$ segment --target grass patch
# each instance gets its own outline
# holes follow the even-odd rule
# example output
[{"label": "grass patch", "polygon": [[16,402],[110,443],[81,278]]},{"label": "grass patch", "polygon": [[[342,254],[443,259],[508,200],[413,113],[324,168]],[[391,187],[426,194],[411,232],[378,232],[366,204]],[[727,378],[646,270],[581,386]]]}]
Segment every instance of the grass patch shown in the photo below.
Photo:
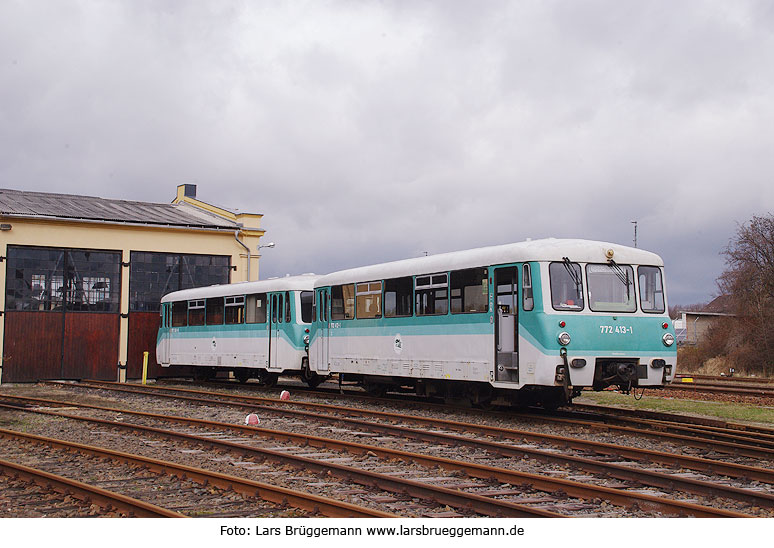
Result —
[{"label": "grass patch", "polygon": [[588,392],[584,391],[583,395],[573,400],[578,403],[609,405],[638,409],[643,409],[680,414],[692,414],[718,418],[733,422],[752,422],[768,424],[774,424],[774,407],[765,407],[735,403],[702,401],[683,399],[673,399],[646,395],[640,400],[636,400],[630,395],[625,395],[614,392]]}]

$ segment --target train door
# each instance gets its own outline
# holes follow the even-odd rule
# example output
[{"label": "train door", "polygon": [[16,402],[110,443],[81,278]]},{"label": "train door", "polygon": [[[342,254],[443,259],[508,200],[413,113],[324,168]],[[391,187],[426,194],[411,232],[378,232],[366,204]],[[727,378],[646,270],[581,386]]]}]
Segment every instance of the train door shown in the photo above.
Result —
[{"label": "train door", "polygon": [[319,322],[320,329],[317,344],[317,371],[329,371],[329,291],[326,287],[319,290],[318,296]]},{"label": "train door", "polygon": [[161,309],[161,331],[163,335],[161,339],[161,344],[159,350],[162,356],[157,356],[158,363],[170,364],[170,344],[171,336],[170,332],[171,320],[171,310],[172,306],[169,302],[168,304],[162,304]]},{"label": "train door", "polygon": [[495,355],[496,359],[495,378],[498,381],[518,382],[518,271],[516,266],[495,268],[494,277],[494,285],[496,305],[495,316]]},{"label": "train door", "polygon": [[275,294],[271,294],[271,320],[269,326],[269,368],[275,368],[280,367],[280,348],[281,331],[283,323],[284,311],[283,293]]}]

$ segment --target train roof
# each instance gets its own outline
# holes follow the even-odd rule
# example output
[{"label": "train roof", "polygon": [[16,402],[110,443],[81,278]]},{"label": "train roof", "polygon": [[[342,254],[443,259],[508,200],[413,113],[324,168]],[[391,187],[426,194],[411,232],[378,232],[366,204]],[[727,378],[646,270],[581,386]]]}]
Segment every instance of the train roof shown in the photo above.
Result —
[{"label": "train roof", "polygon": [[304,275],[289,276],[258,281],[242,282],[230,284],[222,284],[181,290],[169,293],[160,299],[162,303],[206,298],[253,294],[274,291],[313,290],[314,283],[321,276],[313,274],[302,274]]},{"label": "train roof", "polygon": [[320,277],[315,284],[315,288],[353,282],[359,282],[413,275],[431,274],[437,272],[518,262],[549,261],[560,261],[567,256],[572,262],[588,263],[607,263],[607,251],[613,249],[613,260],[621,264],[643,264],[663,267],[663,260],[654,253],[635,248],[607,242],[576,239],[561,239],[549,238],[446,253],[354,268],[331,273]]}]

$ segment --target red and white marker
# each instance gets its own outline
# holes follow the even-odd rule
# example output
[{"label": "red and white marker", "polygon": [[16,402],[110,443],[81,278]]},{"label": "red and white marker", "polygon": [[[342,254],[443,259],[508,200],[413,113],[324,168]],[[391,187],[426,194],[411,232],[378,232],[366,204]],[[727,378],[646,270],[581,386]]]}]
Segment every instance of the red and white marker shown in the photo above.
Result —
[{"label": "red and white marker", "polygon": [[290,396],[290,394],[288,391],[284,390],[283,390],[280,395],[280,400],[289,400]]},{"label": "red and white marker", "polygon": [[261,422],[259,418],[256,414],[252,413],[248,415],[247,415],[245,419],[245,424],[250,425],[257,425]]}]

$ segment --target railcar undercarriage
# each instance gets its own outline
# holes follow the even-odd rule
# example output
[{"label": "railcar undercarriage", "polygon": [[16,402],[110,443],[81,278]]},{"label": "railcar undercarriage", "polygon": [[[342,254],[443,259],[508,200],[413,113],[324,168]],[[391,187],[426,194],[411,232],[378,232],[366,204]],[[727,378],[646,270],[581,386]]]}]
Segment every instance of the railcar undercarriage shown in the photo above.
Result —
[{"label": "railcar undercarriage", "polygon": [[479,408],[487,408],[495,405],[511,407],[542,407],[548,409],[555,409],[571,402],[574,392],[568,395],[563,387],[526,386],[518,390],[499,389],[486,382],[454,381],[435,379],[415,379],[404,377],[372,376],[353,374],[341,374],[341,382],[357,382],[371,395],[380,397],[389,392],[407,393],[430,398],[439,398],[452,405],[467,405]]}]

